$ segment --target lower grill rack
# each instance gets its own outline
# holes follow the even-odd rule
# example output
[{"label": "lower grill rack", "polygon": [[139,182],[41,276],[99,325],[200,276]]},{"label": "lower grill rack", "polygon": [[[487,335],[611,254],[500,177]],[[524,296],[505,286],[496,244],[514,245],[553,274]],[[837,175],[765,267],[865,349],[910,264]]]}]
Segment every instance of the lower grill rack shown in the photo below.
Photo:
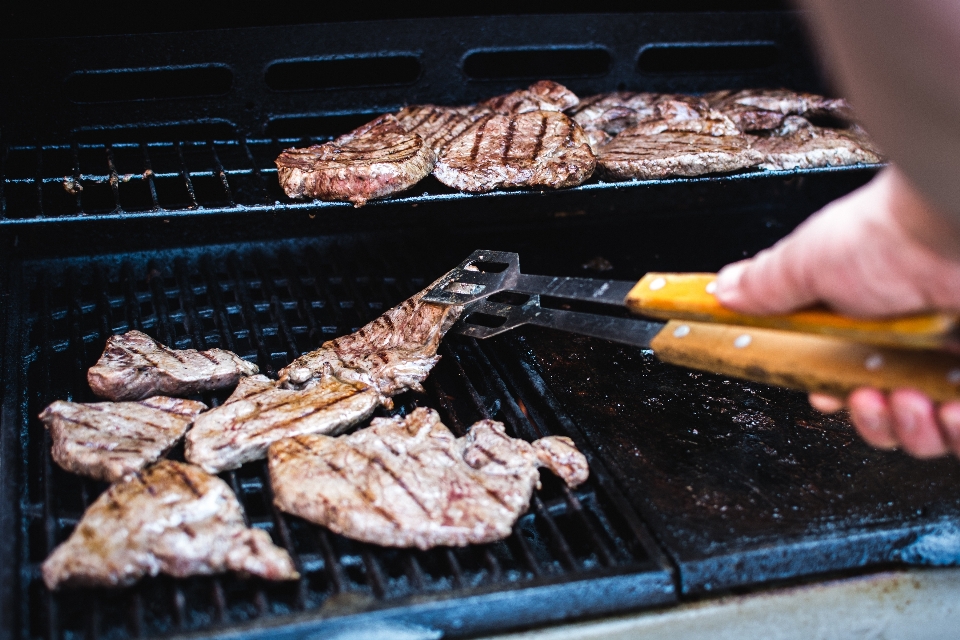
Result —
[{"label": "lower grill rack", "polygon": [[[41,562],[74,528],[84,510],[107,486],[66,473],[51,461],[47,434],[36,416],[53,399],[94,400],[85,382],[85,370],[96,360],[108,335],[138,328],[177,348],[228,348],[255,362],[269,375],[324,340],[351,331],[423,287],[458,258],[434,255],[437,265],[405,260],[403,255],[313,240],[264,248],[181,250],[172,255],[129,255],[90,260],[27,264],[23,269],[19,331],[25,384],[18,390],[6,381],[4,403],[18,408],[22,447],[19,543],[7,551],[21,569],[17,615],[22,638],[116,638],[182,635],[218,636],[244,630],[254,636],[331,632],[341,627],[422,631],[426,637],[471,635],[672,602],[676,599],[672,569],[596,458],[591,458],[592,479],[574,491],[546,472],[529,510],[505,542],[459,549],[402,550],[357,543],[275,509],[266,467],[263,460],[222,475],[239,497],[250,525],[264,530],[291,554],[303,578],[294,583],[276,584],[228,575],[177,580],[160,575],[123,590],[69,589],[50,594],[38,573]],[[529,439],[565,432],[562,420],[542,412],[491,345],[451,339],[443,345],[441,362],[427,381],[427,393],[400,396],[391,414],[406,414],[417,406],[434,407],[457,435],[485,416],[503,421],[512,435]],[[204,396],[209,405],[222,402],[226,394]]]}]

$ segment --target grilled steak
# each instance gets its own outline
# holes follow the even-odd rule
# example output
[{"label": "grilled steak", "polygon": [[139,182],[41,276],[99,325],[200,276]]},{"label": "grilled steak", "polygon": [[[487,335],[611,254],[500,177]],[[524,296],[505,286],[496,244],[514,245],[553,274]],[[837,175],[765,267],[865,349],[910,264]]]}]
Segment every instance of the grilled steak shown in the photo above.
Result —
[{"label": "grilled steak", "polygon": [[408,133],[392,114],[386,114],[363,126],[330,142],[301,149],[287,149],[276,160],[281,186],[290,198],[310,197],[325,200],[348,201],[359,207],[369,200],[386,197],[409,188],[431,173],[437,156],[417,133]]},{"label": "grilled steak", "polygon": [[848,103],[842,99],[830,99],[819,95],[780,89],[771,90],[749,89],[740,91],[721,91],[708,94],[704,97],[714,109],[721,111],[735,123],[741,131],[771,130],[780,127],[787,115],[829,116],[845,121],[852,121],[852,111]]},{"label": "grilled steak", "polygon": [[411,105],[397,113],[396,117],[401,126],[408,132],[420,135],[428,145],[438,156],[449,143],[479,120],[489,117],[493,113],[487,108],[475,105],[450,107],[429,105]]},{"label": "grilled steak", "polygon": [[88,370],[87,380],[95,395],[114,401],[136,400],[155,395],[189,395],[235,385],[241,377],[257,373],[258,367],[243,360],[231,352],[219,349],[203,351],[170,349],[142,332],[136,330],[108,338],[104,352],[96,364]]},{"label": "grilled steak", "polygon": [[504,115],[515,115],[535,111],[565,111],[576,107],[579,103],[579,98],[563,85],[547,80],[542,80],[526,88],[492,98],[480,103],[479,107],[486,108],[497,114]]},{"label": "grilled steak", "polygon": [[344,437],[304,436],[280,441],[269,448],[269,467],[275,503],[280,509],[319,524],[348,537],[385,546],[430,548],[439,545],[462,546],[490,542],[508,537],[517,518],[527,509],[534,487],[539,485],[538,467],[547,467],[574,487],[588,479],[587,461],[568,438],[551,436],[529,443],[506,436],[502,423],[486,420],[476,423],[465,437],[455,438],[432,409],[418,408],[405,418],[377,418],[365,429]]},{"label": "grilled steak", "polygon": [[656,116],[655,105],[658,95],[653,93],[615,92],[604,94],[599,94],[582,99],[577,107],[568,113],[587,133],[597,130],[613,135],[617,134],[640,121]]},{"label": "grilled steak", "polygon": [[598,161],[602,177],[613,180],[656,179],[677,176],[695,176],[709,173],[733,171],[758,165],[763,159],[763,155],[751,148],[744,136],[715,136],[696,133],[667,131],[652,135],[632,128],[623,132],[603,147]]},{"label": "grilled steak", "polygon": [[390,406],[389,397],[410,389],[423,392],[421,384],[439,359],[437,352],[441,339],[459,317],[463,307],[439,305],[422,301],[423,295],[433,287],[429,287],[388,311],[356,332],[325,343],[319,349],[302,356],[280,371],[280,385],[287,388],[303,388],[313,383],[329,366],[338,378],[375,388],[381,395],[383,403]]},{"label": "grilled steak", "polygon": [[434,174],[442,183],[459,190],[471,192],[487,192],[498,188],[539,187],[561,188],[581,184],[592,175],[596,162],[587,137],[578,124],[560,112],[534,111],[512,116],[499,115],[477,123],[447,146],[437,163]]},{"label": "grilled steak", "polygon": [[111,483],[127,474],[136,472],[160,458],[181,439],[197,415],[208,407],[203,403],[187,400],[159,396],[138,402],[108,402],[83,404],[56,400],[39,415],[51,434],[53,459],[65,470]]},{"label": "grilled steak", "polygon": [[273,580],[291,580],[299,577],[288,552],[275,546],[266,532],[247,527],[238,501],[225,482],[191,465],[164,460],[140,473],[129,475],[114,484],[89,507],[68,540],[55,549],[42,566],[43,579],[50,590],[66,585],[99,586],[127,586],[148,575],[167,574],[178,577],[234,571]]},{"label": "grilled steak", "polygon": [[337,434],[365,419],[380,405],[378,392],[364,385],[340,380],[327,367],[326,373],[301,390],[284,389],[262,375],[243,380],[233,394],[220,406],[200,416],[187,436],[185,458],[212,474],[236,468],[247,462],[265,457],[268,447],[279,439],[305,434]]},{"label": "grilled steak", "polygon": [[880,154],[863,130],[855,126],[848,129],[836,129],[817,127],[800,116],[789,116],[773,135],[752,137],[751,147],[763,155],[761,168],[774,170],[849,165],[860,163],[875,163],[883,161]]},{"label": "grilled steak", "polygon": [[692,96],[667,94],[660,96],[655,103],[653,115],[640,121],[628,130],[633,134],[641,134],[652,135],[667,131],[672,132],[686,132],[717,136],[735,136],[741,132],[730,119],[720,112],[711,108],[705,100]]}]

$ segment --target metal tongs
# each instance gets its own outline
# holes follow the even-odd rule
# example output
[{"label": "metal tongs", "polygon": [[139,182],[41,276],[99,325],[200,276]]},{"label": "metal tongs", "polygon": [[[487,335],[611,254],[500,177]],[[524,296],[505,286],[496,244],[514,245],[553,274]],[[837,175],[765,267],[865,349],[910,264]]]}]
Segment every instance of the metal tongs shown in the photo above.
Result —
[{"label": "metal tongs", "polygon": [[752,316],[725,309],[714,299],[715,273],[649,273],[637,282],[532,275],[520,273],[518,253],[478,250],[436,282],[423,299],[436,304],[463,306],[465,310],[450,332],[484,340],[528,323],[651,349],[662,361],[758,382],[841,396],[863,386],[885,389],[918,388],[937,401],[960,400],[960,318],[951,314],[924,314],[877,320],[852,319],[821,308],[774,316]]}]

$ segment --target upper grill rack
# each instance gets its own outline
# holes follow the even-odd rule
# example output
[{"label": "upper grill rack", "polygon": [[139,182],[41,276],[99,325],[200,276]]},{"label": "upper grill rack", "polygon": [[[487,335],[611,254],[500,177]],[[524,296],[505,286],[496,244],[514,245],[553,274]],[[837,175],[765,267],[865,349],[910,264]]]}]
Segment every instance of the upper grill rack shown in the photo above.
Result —
[{"label": "upper grill rack", "polygon": [[[340,246],[316,240],[306,245],[260,250],[182,252],[174,257],[73,262],[64,268],[27,268],[22,353],[26,368],[22,403],[7,393],[6,400],[24,408],[20,416],[25,434],[19,558],[20,635],[24,638],[123,638],[189,633],[215,634],[231,629],[297,624],[298,631],[331,629],[350,616],[351,624],[412,625],[456,635],[506,629],[548,620],[673,601],[672,574],[646,530],[610,482],[600,462],[591,458],[592,479],[574,492],[549,477],[509,539],[498,544],[424,552],[387,549],[351,541],[274,509],[265,464],[261,461],[221,475],[235,490],[251,525],[266,531],[293,556],[304,578],[294,584],[274,584],[225,576],[177,580],[161,577],[118,591],[79,589],[50,594],[39,579],[39,563],[70,533],[83,511],[106,486],[65,473],[50,461],[48,436],[35,416],[52,399],[93,400],[83,376],[110,334],[136,328],[178,347],[227,347],[254,361],[269,375],[321,341],[356,328],[425,285],[430,265],[409,266],[399,252],[391,255],[363,246]],[[400,396],[395,413],[405,414],[417,405],[433,406],[458,435],[481,416],[503,420],[512,434],[529,439],[562,429],[559,419],[535,411],[538,401],[489,346],[463,341],[445,344],[441,363],[428,380],[426,396]],[[203,400],[216,405],[226,394],[204,396]],[[461,605],[464,596],[474,596],[469,607]],[[438,265],[451,263],[436,255]]]},{"label": "upper grill rack", "polygon": [[[52,145],[7,148],[0,170],[3,175],[3,189],[0,193],[0,225],[71,221],[124,219],[252,212],[314,211],[353,206],[348,203],[291,200],[281,190],[274,161],[284,148],[321,143],[331,137],[252,139],[239,138],[178,142]],[[569,191],[641,189],[661,183],[711,183],[856,170],[863,166],[785,171],[748,171],[730,175],[607,183],[595,178]],[[448,188],[429,177],[406,193],[382,204],[416,205],[422,202],[446,202],[475,197]],[[541,192],[493,192],[485,197],[537,197]]]}]

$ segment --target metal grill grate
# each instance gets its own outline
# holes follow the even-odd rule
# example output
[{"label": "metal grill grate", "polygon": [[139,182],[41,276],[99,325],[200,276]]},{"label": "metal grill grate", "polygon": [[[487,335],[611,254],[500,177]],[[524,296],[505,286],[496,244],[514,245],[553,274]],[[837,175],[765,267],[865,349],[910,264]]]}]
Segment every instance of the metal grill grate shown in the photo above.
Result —
[{"label": "metal grill grate", "polygon": [[[330,137],[306,137],[298,138],[246,139],[98,144],[80,143],[6,148],[0,170],[4,178],[0,198],[0,225],[21,225],[26,223],[102,219],[122,219],[240,213],[256,211],[315,210],[353,206],[347,203],[290,200],[280,188],[274,161],[283,149],[295,146],[307,146],[325,141]],[[648,188],[653,185],[679,183],[721,183],[774,177],[856,171],[863,166],[785,171],[748,171],[729,175],[637,181],[626,183],[604,183],[595,177],[582,186],[567,191],[598,191]],[[453,191],[430,176],[405,194],[380,204],[418,204],[422,202],[444,202],[476,197]],[[498,198],[535,197],[541,192],[501,192],[484,196]]]},{"label": "metal grill grate", "polygon": [[[304,578],[290,585],[224,576],[178,580],[162,577],[119,591],[69,590],[53,595],[43,587],[38,567],[53,547],[67,537],[84,510],[106,486],[65,473],[50,461],[48,436],[35,416],[53,399],[94,400],[85,383],[85,370],[96,360],[108,335],[136,327],[177,348],[224,347],[256,362],[268,375],[324,340],[351,331],[422,287],[459,258],[405,245],[405,254],[358,242],[316,240],[263,248],[190,251],[27,266],[22,349],[26,370],[22,419],[24,434],[20,605],[23,638],[124,638],[248,628],[297,625],[298,631],[328,629],[348,619],[354,624],[416,625],[454,635],[477,633],[673,601],[672,573],[636,516],[610,482],[600,461],[591,459],[592,480],[573,492],[547,473],[530,509],[505,542],[462,549],[437,549],[427,552],[387,549],[351,541],[274,509],[264,461],[222,475],[240,498],[250,525],[264,530],[291,553]],[[449,340],[423,395],[401,395],[394,413],[405,413],[420,405],[433,406],[458,435],[481,416],[504,420],[511,434],[530,439],[563,429],[559,419],[536,409],[538,392],[516,374],[516,366],[494,346]],[[216,405],[226,393],[202,398]]]}]

